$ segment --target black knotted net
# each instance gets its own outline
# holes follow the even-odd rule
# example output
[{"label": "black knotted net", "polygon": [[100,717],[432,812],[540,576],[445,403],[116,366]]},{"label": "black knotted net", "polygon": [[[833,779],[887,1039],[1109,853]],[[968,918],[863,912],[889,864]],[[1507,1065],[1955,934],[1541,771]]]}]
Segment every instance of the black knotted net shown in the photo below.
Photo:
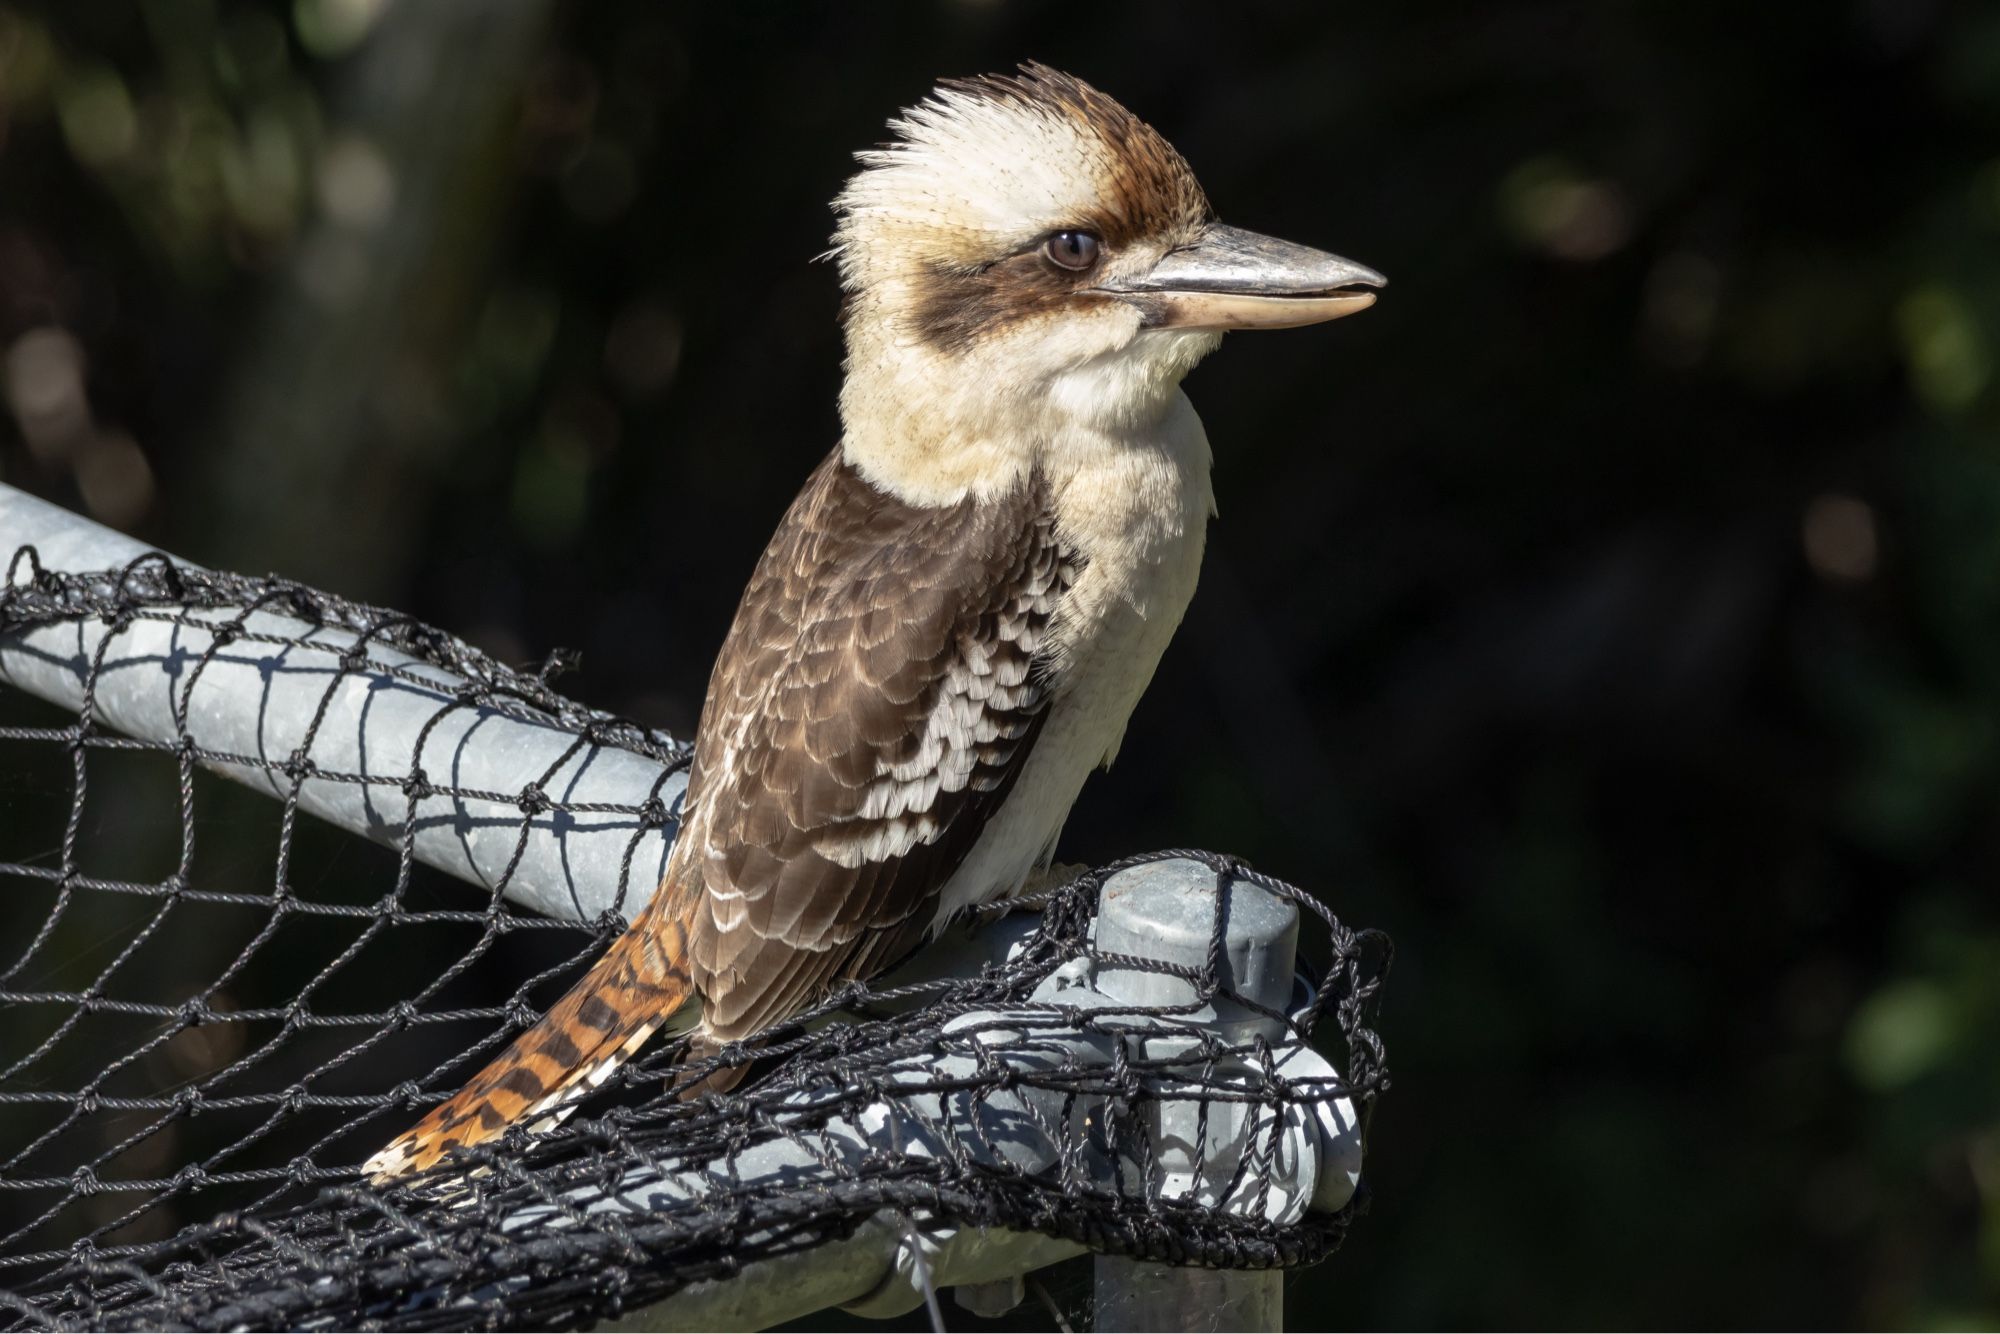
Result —
[{"label": "black knotted net", "polygon": [[[69,673],[80,693],[68,708],[0,689],[0,1325],[19,1327],[573,1328],[837,1240],[886,1215],[919,1227],[1010,1227],[1146,1259],[1238,1267],[1306,1265],[1336,1248],[1363,1196],[1330,1214],[1268,1208],[1287,1119],[1346,1098],[1366,1117],[1388,1078],[1371,1018],[1389,955],[1385,938],[1348,928],[1309,895],[1201,852],[1218,888],[1246,880],[1298,905],[1310,980],[1281,1011],[1230,994],[1217,966],[1224,923],[1218,908],[1206,966],[1180,968],[1098,952],[1090,929],[1106,867],[1056,891],[1005,962],[928,982],[852,987],[764,1036],[753,1075],[731,1095],[681,1099],[686,1043],[658,1039],[558,1131],[470,1152],[444,1186],[369,1188],[356,1166],[558,997],[623,924],[616,910],[589,926],[514,910],[505,900],[518,848],[481,906],[465,885],[421,864],[409,819],[356,836],[301,814],[306,783],[365,783],[393,805],[452,793],[407,754],[346,774],[315,763],[315,734],[352,678],[407,679],[436,692],[436,714],[491,710],[659,761],[653,786],[587,811],[626,819],[634,838],[672,825],[660,784],[686,757],[665,735],[576,705],[550,687],[561,660],[524,674],[420,623],[274,580],[215,574],[148,557],[115,572],[58,573],[22,549],[0,594],[0,664],[17,680],[24,661]],[[324,691],[297,750],[284,755],[206,749],[188,704],[212,663],[255,647],[280,672],[311,662]],[[1163,1188],[1159,1108],[1192,1105],[1196,1155],[1236,1134],[1217,1209]],[[1081,966],[1164,970],[1194,985],[1186,1003],[1089,1010],[1050,988]],[[172,735],[122,736],[105,719],[114,674],[165,662],[175,699]],[[534,782],[521,792],[459,794],[516,804],[520,828],[574,813]],[[126,660],[123,639],[159,628],[188,632],[186,653]],[[1314,1044],[1343,1076],[1313,1077],[1284,1062],[1285,1042]],[[1250,1025],[1182,1024],[1234,999]],[[276,800],[215,775],[258,773]]]}]

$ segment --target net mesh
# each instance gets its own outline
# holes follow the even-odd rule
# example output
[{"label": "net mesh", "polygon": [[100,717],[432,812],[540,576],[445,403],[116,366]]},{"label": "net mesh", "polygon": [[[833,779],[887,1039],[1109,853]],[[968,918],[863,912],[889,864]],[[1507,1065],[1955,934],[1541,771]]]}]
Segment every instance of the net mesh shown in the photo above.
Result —
[{"label": "net mesh", "polygon": [[[1348,928],[1313,898],[1231,860],[1194,852],[1222,885],[1246,879],[1298,905],[1318,964],[1290,1013],[1249,1006],[1333,1058],[1341,1079],[1301,1079],[1274,1061],[1268,1037],[1209,1028],[1162,1048],[1158,1024],[1231,997],[1219,974],[1221,912],[1205,968],[1183,969],[1098,952],[1090,925],[1109,866],[1056,891],[1006,963],[928,982],[851,986],[760,1038],[754,1075],[732,1094],[684,1099],[672,1090],[701,1074],[682,1042],[657,1040],[556,1133],[509,1138],[466,1156],[449,1186],[371,1188],[356,1177],[358,1163],[535,1018],[622,928],[627,885],[596,922],[560,921],[509,907],[510,859],[483,907],[416,856],[417,802],[450,790],[416,764],[423,741],[360,774],[315,765],[314,738],[344,679],[404,677],[439,691],[437,713],[491,709],[659,761],[661,778],[686,762],[685,748],[663,734],[576,704],[551,687],[565,660],[518,672],[434,628],[285,582],[200,571],[154,555],[106,573],[52,572],[24,547],[0,592],[0,647],[47,626],[100,628],[69,665],[82,688],[74,711],[0,691],[0,1008],[0,1323],[14,1327],[573,1327],[844,1237],[885,1210],[924,1226],[1014,1227],[1146,1259],[1244,1267],[1308,1264],[1335,1248],[1360,1205],[1273,1223],[1261,1207],[1288,1113],[1344,1097],[1369,1110],[1388,1080],[1372,1017],[1389,956],[1384,937]],[[187,719],[197,681],[223,651],[258,644],[282,664],[316,662],[326,682],[301,746],[282,757],[204,749]],[[100,699],[123,637],[146,625],[200,632],[176,673],[173,736],[125,737],[105,725]],[[1149,1114],[1172,1099],[1194,1104],[1200,1140],[1249,1126],[1218,1209],[1165,1192]],[[1149,1013],[1082,1011],[1043,985],[1079,962],[1172,972],[1195,985],[1195,1000]],[[583,814],[620,816],[639,837],[672,825],[658,780],[628,800],[568,808],[543,786],[455,794],[516,808],[521,842],[536,819]],[[299,815],[307,783],[361,783],[406,799],[409,816],[360,838]],[[984,1142],[999,1108],[1020,1121],[1027,1089],[1059,1097],[1058,1111],[1007,1131],[1035,1148],[1033,1170]],[[745,1174],[773,1146],[800,1148],[813,1171]],[[1009,1015],[1006,1053],[967,1015]],[[1078,1058],[1079,1034],[1111,1044],[1109,1063]],[[214,776],[261,775],[277,802]],[[895,1094],[887,1124],[866,1111]]]}]

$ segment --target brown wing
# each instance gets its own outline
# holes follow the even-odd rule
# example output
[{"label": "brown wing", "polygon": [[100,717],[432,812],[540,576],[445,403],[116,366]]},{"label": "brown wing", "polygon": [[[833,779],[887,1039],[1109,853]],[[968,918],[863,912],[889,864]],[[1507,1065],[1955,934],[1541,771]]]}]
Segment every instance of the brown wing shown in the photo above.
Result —
[{"label": "brown wing", "polygon": [[748,1035],[801,1009],[837,980],[878,972],[915,946],[933,921],[939,891],[1008,793],[1040,728],[1052,683],[1038,653],[1075,567],[1058,544],[1044,488],[1030,480],[1007,496],[930,508],[906,505],[860,477],[834,453],[817,469],[771,542],[745,594],[711,680],[691,771],[684,836],[687,873],[703,882],[688,941],[696,981],[706,999],[703,1027],[722,1041]]}]

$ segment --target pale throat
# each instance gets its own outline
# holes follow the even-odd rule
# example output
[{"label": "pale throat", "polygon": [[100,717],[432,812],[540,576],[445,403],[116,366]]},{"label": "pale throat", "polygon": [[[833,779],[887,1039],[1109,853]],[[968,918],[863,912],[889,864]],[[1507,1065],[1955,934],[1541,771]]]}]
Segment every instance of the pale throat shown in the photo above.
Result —
[{"label": "pale throat", "polygon": [[[1189,409],[1178,385],[1189,369],[1221,340],[1215,335],[1144,335],[1054,368],[1022,364],[1003,347],[984,352],[941,351],[916,343],[858,336],[852,340],[841,400],[843,457],[873,484],[910,504],[935,506],[1008,493],[1036,469],[1060,490],[1073,474],[1098,471],[1119,455],[1183,454],[1185,437],[1178,415]],[[1206,443],[1198,467],[1201,488],[1206,489]],[[1175,457],[1175,465],[1194,465],[1195,459]]]}]

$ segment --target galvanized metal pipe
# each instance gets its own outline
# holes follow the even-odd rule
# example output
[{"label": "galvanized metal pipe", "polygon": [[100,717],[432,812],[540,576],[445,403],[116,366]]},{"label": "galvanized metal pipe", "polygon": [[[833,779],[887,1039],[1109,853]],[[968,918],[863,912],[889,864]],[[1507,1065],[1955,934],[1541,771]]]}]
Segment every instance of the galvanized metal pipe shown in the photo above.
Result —
[{"label": "galvanized metal pipe", "polygon": [[[129,736],[172,742],[179,736],[178,710],[184,712],[187,733],[203,751],[241,758],[207,765],[230,779],[283,798],[295,782],[277,766],[300,754],[318,775],[297,780],[301,808],[357,834],[394,846],[414,817],[416,859],[479,886],[502,884],[509,900],[550,917],[590,920],[617,903],[629,918],[646,904],[663,871],[686,778],[658,761],[615,747],[580,745],[571,731],[460,701],[462,678],[393,649],[370,643],[365,667],[342,664],[358,636],[260,610],[243,621],[243,630],[287,642],[270,644],[236,636],[218,650],[208,624],[232,620],[232,613],[210,610],[169,621],[141,617],[120,628],[95,620],[44,625],[0,635],[0,679],[66,708],[81,709],[93,665],[102,657],[91,699],[96,719]],[[0,486],[0,559],[31,543],[46,569],[70,573],[116,569],[153,548],[9,487]],[[652,795],[662,800],[668,819],[656,828],[631,813],[565,811],[578,805],[641,807]],[[433,789],[412,803],[403,783],[419,765]],[[537,790],[561,805],[536,801]]]}]

